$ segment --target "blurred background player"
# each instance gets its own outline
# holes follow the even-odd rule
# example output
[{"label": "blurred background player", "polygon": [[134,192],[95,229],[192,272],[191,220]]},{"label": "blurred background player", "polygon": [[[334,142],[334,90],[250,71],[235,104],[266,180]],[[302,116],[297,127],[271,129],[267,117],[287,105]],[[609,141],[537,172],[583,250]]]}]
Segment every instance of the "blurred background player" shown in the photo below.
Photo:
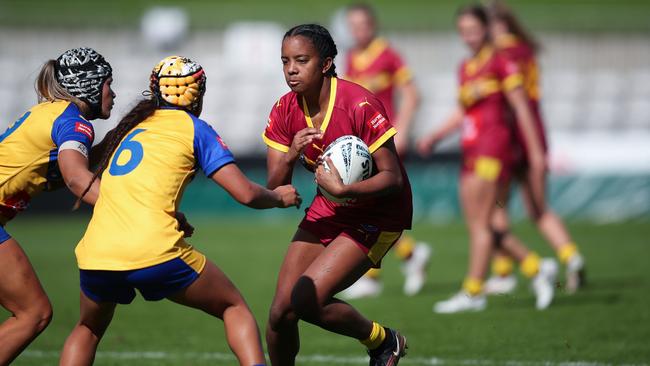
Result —
[{"label": "blurred background player", "polygon": [[[294,164],[300,159],[307,168],[313,171],[318,185],[337,198],[351,198],[344,204],[337,204],[325,198],[319,190],[299,226],[286,253],[278,277],[276,291],[270,311],[266,337],[272,365],[293,366],[300,346],[298,321],[303,320],[334,333],[354,338],[366,345],[372,366],[396,365],[406,349],[406,339],[396,331],[369,320],[350,305],[333,296],[356,281],[370,268],[379,266],[384,255],[399,238],[404,230],[411,228],[412,212],[412,198],[408,178],[395,149],[393,140],[396,130],[391,126],[381,102],[371,93],[354,83],[337,79],[334,61],[338,49],[327,29],[316,24],[303,24],[290,29],[283,38],[281,54],[285,79],[291,91],[280,98],[272,109],[263,137],[267,147],[268,188],[292,183]],[[366,142],[374,162],[372,176],[365,180],[344,186],[335,168],[326,172],[318,160],[323,151],[331,142],[344,135],[354,135]]]},{"label": "blurred background player", "polygon": [[[461,141],[463,152],[460,185],[460,198],[470,238],[470,255],[468,272],[460,292],[449,299],[435,304],[434,311],[440,313],[453,313],[461,311],[479,311],[486,307],[483,284],[495,242],[501,234],[495,231],[491,224],[499,195],[500,186],[506,185],[512,173],[512,133],[508,119],[508,107],[513,109],[529,149],[528,158],[531,171],[537,172],[546,168],[540,141],[534,131],[534,122],[523,88],[523,79],[516,64],[495,49],[491,41],[487,13],[481,5],[472,5],[461,8],[457,16],[457,27],[463,41],[473,55],[461,63],[459,74],[459,107],[440,128],[421,140],[418,147],[421,154],[426,155],[431,151],[432,146],[462,125]],[[517,241],[511,239],[508,243],[510,251],[522,263],[522,272],[528,277],[533,279],[533,289],[537,298],[536,305],[538,309],[545,309],[553,299],[556,264],[552,259],[541,259],[537,254],[528,250]]]},{"label": "blurred background player", "polygon": [[150,97],[139,102],[107,136],[106,150],[92,181],[103,173],[99,199],[86,232],[75,250],[80,271],[80,319],[65,342],[60,365],[92,365],[98,344],[112,319],[116,305],[132,303],[137,288],[146,300],[154,301],[166,298],[177,303],[199,309],[224,321],[228,343],[242,366],[263,365],[265,361],[256,321],[238,290],[220,269],[183,239],[192,234],[193,229],[180,227],[175,217],[182,193],[198,168],[239,202],[254,208],[286,207],[300,205],[300,198],[292,186],[279,186],[271,191],[249,181],[234,162],[234,157],[216,132],[205,122],[198,118],[202,110],[206,79],[203,67],[187,58],[172,56],[160,61],[151,74]]},{"label": "blurred background player", "polygon": [[[395,146],[400,157],[404,158],[408,152],[410,129],[418,107],[420,97],[411,72],[396,50],[390,46],[387,40],[377,35],[377,19],[373,8],[366,4],[353,4],[346,9],[346,23],[355,45],[347,54],[345,74],[343,77],[360,85],[375,94],[382,103],[390,120],[399,133],[394,138]],[[403,271],[406,277],[403,289],[406,295],[415,295],[421,290],[426,279],[426,272],[431,253],[430,245],[423,242],[417,242],[409,235],[405,234],[395,245],[395,252],[398,258],[403,261]],[[380,295],[382,288],[379,269],[371,269],[354,284],[344,291],[341,296],[347,299],[352,299]]]},{"label": "blurred background player", "polygon": [[[546,195],[547,174],[535,175],[530,172],[527,162],[528,147],[518,124],[515,123],[515,142],[518,153],[514,168],[514,177],[519,183],[524,203],[530,218],[536,225],[539,231],[555,251],[561,263],[566,266],[566,280],[565,287],[567,292],[573,293],[582,285],[584,261],[560,217],[548,206]],[[539,69],[536,60],[539,44],[525,29],[503,1],[490,1],[487,8],[490,19],[490,31],[496,47],[511,60],[517,63],[524,78],[524,87],[534,119],[535,132],[541,142],[545,155],[548,147],[544,125],[541,114],[540,100]],[[512,274],[512,261],[508,255],[499,249],[492,263],[493,275],[485,284],[486,293],[508,293],[514,290],[517,278]],[[496,230],[501,233],[500,237],[502,241],[514,240],[509,232],[509,220],[506,207],[509,190],[506,188],[501,200],[504,204],[496,208],[493,224]]]},{"label": "blurred background player", "polygon": [[[36,81],[36,88],[39,104],[29,110],[0,136],[0,304],[12,314],[0,327],[0,365],[9,364],[49,323],[52,316],[51,304],[26,255],[17,241],[5,231],[4,226],[20,212],[27,208],[32,198],[42,191],[51,191],[65,184],[78,197],[91,181],[93,173],[88,170],[88,156],[94,137],[94,131],[89,119],[109,119],[115,96],[111,88],[112,68],[102,56],[91,48],[77,48],[66,51],[55,60],[48,60],[40,71]],[[98,192],[98,185],[93,185],[84,200],[90,204],[95,204]]]}]

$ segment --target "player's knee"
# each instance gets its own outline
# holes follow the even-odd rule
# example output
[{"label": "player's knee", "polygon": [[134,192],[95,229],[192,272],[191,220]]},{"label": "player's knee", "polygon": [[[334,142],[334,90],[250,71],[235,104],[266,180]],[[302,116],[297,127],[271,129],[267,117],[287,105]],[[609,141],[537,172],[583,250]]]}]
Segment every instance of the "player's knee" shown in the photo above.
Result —
[{"label": "player's knee", "polygon": [[296,283],[292,291],[291,298],[291,306],[297,316],[306,321],[313,322],[320,318],[321,307],[318,300],[315,285],[312,279],[303,275]]},{"label": "player's knee", "polygon": [[283,305],[274,303],[271,307],[269,314],[269,327],[275,331],[277,331],[282,328],[296,323],[298,319],[297,317],[289,305]]},{"label": "player's knee", "polygon": [[16,313],[17,318],[23,321],[27,327],[28,327],[32,330],[34,334],[39,334],[50,324],[53,314],[52,306],[47,298],[31,303],[30,306],[22,311]]}]

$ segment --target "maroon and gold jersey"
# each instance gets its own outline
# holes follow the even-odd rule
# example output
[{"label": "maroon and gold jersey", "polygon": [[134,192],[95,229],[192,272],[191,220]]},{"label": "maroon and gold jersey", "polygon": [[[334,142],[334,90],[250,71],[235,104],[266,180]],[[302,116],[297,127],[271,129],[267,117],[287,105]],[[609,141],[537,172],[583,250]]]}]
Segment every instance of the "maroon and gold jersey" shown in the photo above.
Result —
[{"label": "maroon and gold jersey", "polygon": [[[461,138],[464,156],[464,171],[473,171],[489,179],[506,179],[512,157],[511,146],[512,142],[507,103],[505,93],[523,84],[523,78],[516,64],[490,46],[486,46],[475,56],[462,62],[459,73],[459,100],[465,111]],[[474,164],[483,157],[488,157],[489,163],[482,163],[480,167]]]},{"label": "maroon and gold jersey", "polygon": [[[535,128],[538,135],[541,140],[542,147],[546,152],[547,146],[546,135],[540,108],[540,102],[539,69],[536,60],[534,50],[527,44],[512,34],[506,34],[496,39],[496,45],[500,52],[516,63],[520,69],[523,77],[523,86],[529,100],[531,111],[535,119]],[[516,124],[515,129],[517,142],[523,149],[520,159],[526,160],[526,154],[525,149],[526,145],[522,133]]]},{"label": "maroon and gold jersey", "polygon": [[[343,135],[355,135],[364,141],[372,154],[395,134],[396,130],[390,123],[381,102],[374,95],[358,85],[348,81],[331,78],[331,86],[329,102],[325,117],[320,127],[323,134],[321,139],[306,147],[303,153],[304,163],[313,168],[318,158],[329,144]],[[381,230],[398,231],[410,228],[412,216],[412,201],[410,185],[405,171],[400,162],[404,185],[401,191],[380,197],[349,200],[343,204],[338,204],[328,200],[318,191],[305,216],[314,220],[333,216],[344,222],[368,224],[378,226]],[[301,100],[295,92],[289,92],[279,99],[272,109],[263,136],[264,141],[269,147],[282,152],[288,152],[295,134],[302,129],[313,126],[305,100]]]},{"label": "maroon and gold jersey", "polygon": [[364,50],[359,50],[353,49],[348,53],[346,61],[345,79],[352,81],[364,87],[376,95],[383,104],[390,119],[394,118],[394,90],[395,86],[403,85],[412,79],[412,73],[402,60],[399,54],[389,45],[387,41],[381,38],[376,38]]}]

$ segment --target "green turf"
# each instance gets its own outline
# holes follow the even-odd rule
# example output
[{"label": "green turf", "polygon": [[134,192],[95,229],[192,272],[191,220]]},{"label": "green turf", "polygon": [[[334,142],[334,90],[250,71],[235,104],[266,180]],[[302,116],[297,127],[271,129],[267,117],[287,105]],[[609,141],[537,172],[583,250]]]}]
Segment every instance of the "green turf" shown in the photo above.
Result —
[{"label": "green turf", "polygon": [[[416,224],[416,237],[433,242],[434,254],[428,282],[422,293],[411,299],[401,294],[402,277],[394,256],[385,261],[385,290],[380,298],[355,301],[355,305],[369,317],[400,329],[410,338],[410,352],[403,365],[417,365],[422,358],[438,357],[446,365],[467,364],[468,360],[489,360],[485,365],[498,365],[510,360],[537,362],[584,361],[618,364],[627,363],[638,364],[650,362],[650,306],[650,273],[648,269],[650,226],[648,222],[602,225],[575,223],[570,226],[588,261],[590,284],[585,290],[574,296],[560,294],[550,308],[542,313],[533,309],[534,300],[523,279],[515,295],[491,298],[486,312],[442,316],[431,313],[432,302],[446,298],[456,290],[464,272],[466,260],[466,234],[461,223],[439,226]],[[206,359],[210,352],[229,353],[222,331],[222,323],[202,313],[167,302],[147,303],[138,298],[132,305],[120,307],[100,347],[101,352],[121,352],[97,358],[96,365],[182,365],[235,364],[232,360]],[[26,354],[16,361],[15,365],[34,365],[53,364],[67,334],[77,319],[78,307],[78,280],[73,249],[86,224],[81,218],[21,217],[7,228],[24,246],[53,302],[55,314],[52,324],[30,347]],[[261,221],[252,216],[246,220],[194,219],[197,230],[192,242],[228,274],[245,295],[263,329],[281,259],[296,224],[290,221]],[[306,324],[302,329],[302,355],[363,356],[363,349],[356,341],[331,334]],[[552,254],[529,225],[518,225],[516,231],[544,255]],[[125,352],[167,351],[175,358],[137,360],[126,358]],[[324,365],[307,359],[300,365]],[[188,356],[188,352],[197,352],[196,357]],[[7,313],[0,309],[0,317]]]},{"label": "green turf", "polygon": [[[333,13],[336,9],[353,2],[349,0],[333,0],[329,1],[289,0],[268,1],[256,0],[224,0],[216,1],[200,0],[170,1],[148,0],[125,0],[99,1],[73,0],[50,1],[46,0],[0,0],[0,22],[3,26],[38,27],[79,27],[98,26],[112,29],[135,28],[145,10],[153,4],[164,4],[186,8],[190,15],[193,28],[223,28],[229,23],[239,20],[274,20],[287,26],[302,22],[317,22],[328,24]],[[643,0],[514,0],[509,1],[527,25],[536,30],[597,32],[614,31],[650,32],[648,17],[650,13],[650,2]],[[404,0],[400,1],[386,0],[378,0],[370,2],[375,5],[384,28],[390,30],[452,30],[455,10],[461,5],[473,2],[458,0]]]}]

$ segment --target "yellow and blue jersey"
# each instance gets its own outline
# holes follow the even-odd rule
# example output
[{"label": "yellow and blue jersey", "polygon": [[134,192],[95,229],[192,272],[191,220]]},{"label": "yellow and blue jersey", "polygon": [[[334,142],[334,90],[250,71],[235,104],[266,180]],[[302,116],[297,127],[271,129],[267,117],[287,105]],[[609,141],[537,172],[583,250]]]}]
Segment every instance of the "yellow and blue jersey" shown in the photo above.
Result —
[{"label": "yellow and blue jersey", "polygon": [[57,162],[58,152],[61,147],[71,143],[76,144],[75,149],[88,152],[93,144],[94,132],[92,124],[83,118],[79,109],[74,103],[62,101],[40,103],[28,111],[5,131],[0,137],[0,226],[4,224],[19,212],[27,208],[31,198],[43,190],[47,191],[60,187],[63,183]]},{"label": "yellow and blue jersey", "polygon": [[84,236],[75,250],[80,270],[99,270],[126,271],[153,266],[179,257],[199,273],[205,264],[205,257],[194,250],[184,239],[175,217],[184,189],[199,167],[208,176],[234,161],[234,157],[216,132],[204,121],[183,110],[175,109],[160,109],[127,133],[111,157],[108,166],[102,175],[99,198],[95,206],[92,218]]}]

